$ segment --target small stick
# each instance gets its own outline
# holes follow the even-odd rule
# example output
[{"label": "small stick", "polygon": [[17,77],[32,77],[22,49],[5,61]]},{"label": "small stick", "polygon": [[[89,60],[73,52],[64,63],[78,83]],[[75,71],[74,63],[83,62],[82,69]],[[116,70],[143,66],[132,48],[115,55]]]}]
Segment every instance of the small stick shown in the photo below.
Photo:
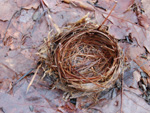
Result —
[{"label": "small stick", "polygon": [[33,68],[31,69],[21,77],[14,83],[11,85],[14,86],[20,81],[24,78],[31,72],[34,70]]},{"label": "small stick", "polygon": [[106,21],[111,14],[112,12],[115,8],[117,4],[117,1],[115,1],[115,4],[112,9],[108,15],[102,23],[98,28],[98,31],[101,27]]},{"label": "small stick", "polygon": [[35,69],[33,68],[31,69],[21,77],[15,82],[11,84],[11,82],[9,88],[7,92],[7,93],[19,82],[24,78],[32,71]]},{"label": "small stick", "polygon": [[33,77],[30,82],[27,88],[27,92],[26,90],[27,93],[34,80],[36,76],[38,71],[42,64],[40,64],[37,68],[33,76]]},{"label": "small stick", "polygon": [[106,9],[102,7],[97,4],[98,2],[98,0],[94,3],[94,4],[88,1],[86,2],[89,4],[96,7],[101,9],[105,11],[106,11]]}]

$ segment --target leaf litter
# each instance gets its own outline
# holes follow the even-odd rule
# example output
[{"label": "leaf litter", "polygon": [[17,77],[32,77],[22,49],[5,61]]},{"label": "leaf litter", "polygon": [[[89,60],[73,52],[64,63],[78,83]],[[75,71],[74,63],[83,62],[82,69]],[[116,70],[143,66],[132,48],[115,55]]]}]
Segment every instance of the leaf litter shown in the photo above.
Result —
[{"label": "leaf litter", "polygon": [[[146,113],[150,111],[148,103],[149,103],[149,88],[150,81],[149,77],[150,75],[149,46],[149,10],[146,5],[149,1],[144,0],[140,1],[141,0],[136,0],[118,1],[117,6],[109,17],[105,24],[105,25],[109,27],[108,31],[112,35],[121,41],[119,43],[120,47],[125,51],[125,56],[126,62],[129,62],[127,70],[123,76],[123,84],[121,90],[115,89],[106,93],[99,99],[97,104],[93,104],[90,97],[78,98],[74,100],[75,105],[69,102],[65,102],[62,98],[64,93],[60,90],[56,89],[52,89],[48,86],[52,84],[44,81],[39,81],[41,77],[37,76],[36,77],[27,94],[26,92],[27,86],[31,80],[30,76],[26,77],[18,83],[16,85],[9,93],[8,91],[12,83],[16,81],[22,76],[26,73],[32,68],[35,68],[38,58],[36,54],[38,48],[43,42],[44,38],[46,38],[48,33],[50,29],[54,28],[52,23],[48,23],[48,19],[44,13],[40,18],[40,14],[46,10],[47,6],[50,10],[50,14],[56,25],[63,27],[67,24],[75,22],[84,16],[87,12],[91,12],[91,17],[95,18],[96,23],[100,24],[105,19],[112,8],[114,2],[111,0],[103,1],[105,0],[99,0],[97,4],[104,7],[108,11],[105,11],[89,4],[85,1],[81,1],[77,4],[67,4],[57,0],[53,1],[45,0],[41,0],[43,4],[42,7],[41,2],[32,0],[33,1],[26,1],[22,2],[16,0],[16,2],[13,1],[9,2],[6,0],[1,2],[2,6],[7,6],[8,9],[2,8],[0,18],[1,30],[0,37],[1,65],[0,70],[1,74],[0,83],[0,110],[3,112],[29,112],[76,112],[102,112],[106,113],[123,112],[128,113],[133,112],[142,113],[140,112]],[[143,7],[146,12],[138,15],[131,6],[136,2],[138,12],[140,12],[140,8]],[[39,12],[39,18],[37,15],[37,21],[31,17],[36,13],[34,12]],[[4,37],[6,31],[6,42],[5,47],[2,41]],[[130,39],[132,43],[129,43],[127,36],[129,36],[129,33],[131,33]],[[14,16],[13,16],[16,11],[20,10],[21,7],[23,9]],[[142,73],[146,73],[148,75],[144,78]],[[90,7],[92,11],[87,10],[85,7]],[[94,3],[96,1],[89,0],[90,3]],[[42,75],[42,72],[38,72],[37,75]],[[112,99],[112,94],[116,95]],[[11,21],[9,26],[7,30],[10,19]],[[116,85],[117,88],[120,85]],[[82,4],[85,2],[87,4]]]}]

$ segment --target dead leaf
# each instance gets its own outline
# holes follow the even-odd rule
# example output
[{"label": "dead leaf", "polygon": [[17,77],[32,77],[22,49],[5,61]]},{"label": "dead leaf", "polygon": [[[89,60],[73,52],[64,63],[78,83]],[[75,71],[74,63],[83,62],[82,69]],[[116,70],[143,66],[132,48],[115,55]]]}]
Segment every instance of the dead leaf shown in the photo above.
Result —
[{"label": "dead leaf", "polygon": [[22,1],[18,0],[15,0],[17,4],[17,6],[21,8],[22,7],[26,9],[32,9],[30,8],[37,9],[40,4],[40,1],[38,0],[20,0]]},{"label": "dead leaf", "polygon": [[[30,88],[30,90],[28,94],[24,93],[26,92],[27,85],[28,87],[28,82],[26,80],[22,80],[14,89],[13,87],[13,93],[14,91],[15,95],[11,95],[7,93],[0,91],[0,98],[1,102],[0,103],[0,107],[4,109],[2,110],[7,113],[16,112],[26,112],[30,113],[37,112],[41,112],[50,113],[48,112],[56,113],[58,108],[58,107],[65,106],[65,102],[62,101],[64,100],[61,100],[62,97],[60,92],[58,91],[48,91],[50,90],[46,88],[39,85],[35,85],[35,86]],[[34,89],[37,88],[38,88],[38,90]]]},{"label": "dead leaf", "polygon": [[19,9],[16,4],[13,0],[0,0],[0,7],[1,5],[0,10],[0,20],[6,21],[11,19],[11,18],[16,11],[19,10]]},{"label": "dead leaf", "polygon": [[13,70],[8,67],[6,67],[8,66],[1,63],[0,64],[0,92],[6,92],[9,88],[10,84],[16,79],[17,75],[17,73]]},{"label": "dead leaf", "polygon": [[133,73],[134,79],[137,81],[135,82],[139,82],[141,78],[141,76],[139,72],[138,71],[134,71]]},{"label": "dead leaf", "polygon": [[150,78],[147,78],[147,81],[150,86]]},{"label": "dead leaf", "polygon": [[150,6],[149,8],[150,1],[148,0],[141,0],[144,10],[147,16],[150,18]]},{"label": "dead leaf", "polygon": [[123,103],[122,112],[133,113],[133,112],[140,113],[148,113],[150,110],[149,105],[145,102],[143,98],[137,96],[136,93],[137,92],[129,92],[125,91],[123,97],[122,96],[123,100],[122,99]]},{"label": "dead leaf", "polygon": [[147,38],[148,39],[144,40],[144,45],[145,47],[148,51],[150,54],[150,30],[147,30],[146,32]]},{"label": "dead leaf", "polygon": [[134,71],[133,74],[134,80],[133,78],[132,88],[138,89],[139,88],[138,83],[140,81],[141,77],[140,73],[138,71]]},{"label": "dead leaf", "polygon": [[127,50],[126,54],[128,58],[129,58],[138,64],[139,67],[137,68],[140,68],[150,76],[150,61],[146,60],[142,58],[141,57],[142,54],[145,53],[145,49],[140,47],[135,47],[137,46],[133,47],[134,46],[130,47],[129,45],[130,49],[127,49]]}]

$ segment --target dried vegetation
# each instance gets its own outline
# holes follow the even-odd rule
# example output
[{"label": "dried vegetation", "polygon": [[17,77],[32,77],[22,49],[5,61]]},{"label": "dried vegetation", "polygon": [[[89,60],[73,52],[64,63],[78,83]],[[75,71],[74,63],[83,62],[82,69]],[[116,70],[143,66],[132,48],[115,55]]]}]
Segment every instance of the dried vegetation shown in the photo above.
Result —
[{"label": "dried vegetation", "polygon": [[43,64],[42,63],[42,67],[44,70],[44,76],[47,75],[52,76],[56,79],[55,80],[54,86],[69,93],[70,94],[70,98],[74,98],[73,93],[79,92],[83,92],[85,94],[78,95],[80,96],[92,94],[101,92],[112,87],[120,75],[122,66],[122,54],[121,50],[118,45],[116,40],[105,30],[101,28],[99,29],[98,25],[94,24],[90,19],[85,17],[70,26],[63,28],[61,33],[53,35],[54,36],[49,35],[48,39],[45,42],[41,47],[39,53],[38,53],[41,59],[40,60]]}]

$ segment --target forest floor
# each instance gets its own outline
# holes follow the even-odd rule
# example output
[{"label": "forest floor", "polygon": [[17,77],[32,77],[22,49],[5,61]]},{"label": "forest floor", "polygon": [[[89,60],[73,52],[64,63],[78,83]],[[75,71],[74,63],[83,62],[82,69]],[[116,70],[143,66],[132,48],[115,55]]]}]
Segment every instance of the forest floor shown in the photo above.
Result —
[{"label": "forest floor", "polygon": [[[34,71],[22,80],[14,85],[17,80],[32,69],[36,67],[38,61],[38,57],[36,54],[40,45],[44,42],[44,38],[47,38],[49,32],[53,30],[54,34],[56,32],[55,23],[60,29],[70,23],[76,22],[89,12],[92,19],[95,23],[100,25],[108,15],[114,5],[114,0],[100,0],[94,5],[95,0],[68,0],[69,3],[62,2],[61,0],[1,0],[0,5],[0,113],[54,113],[58,112],[63,113],[70,113],[74,112],[81,113],[121,113],[149,113],[150,111],[150,40],[150,10],[149,6],[150,2],[149,0],[119,0],[116,7],[113,11],[104,25],[109,26],[108,32],[117,39],[121,40],[119,44],[125,54],[125,58],[128,66],[122,78],[122,87],[120,91],[114,89],[98,101],[98,104],[88,107],[91,101],[91,98],[77,98],[75,105],[68,101],[67,102],[62,99],[63,91],[56,89],[50,90],[49,85],[50,83],[44,81],[40,81],[40,76],[37,76],[28,92],[26,92],[28,85],[32,78]],[[49,15],[49,13],[54,21],[50,21]],[[100,9],[98,6],[104,7]],[[111,100],[106,98],[111,97]]]}]

